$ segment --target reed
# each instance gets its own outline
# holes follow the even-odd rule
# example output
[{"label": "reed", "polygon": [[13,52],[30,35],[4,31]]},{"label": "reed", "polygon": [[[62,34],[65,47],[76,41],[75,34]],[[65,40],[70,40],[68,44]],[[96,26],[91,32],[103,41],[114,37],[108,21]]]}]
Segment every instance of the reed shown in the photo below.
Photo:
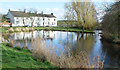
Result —
[{"label": "reed", "polygon": [[[52,64],[58,67],[59,68],[103,68],[104,61],[100,61],[99,56],[93,58],[93,59],[92,63],[91,63],[88,55],[86,51],[82,51],[76,54],[72,53],[71,50],[70,46],[66,46],[66,48],[62,50],[60,49],[54,50],[57,49],[53,46],[46,46],[45,41],[44,43],[44,39],[36,38],[37,39],[32,39],[32,46],[33,46],[32,50],[32,54],[34,57],[38,57],[48,61]],[[97,61],[96,59],[97,57]]]}]

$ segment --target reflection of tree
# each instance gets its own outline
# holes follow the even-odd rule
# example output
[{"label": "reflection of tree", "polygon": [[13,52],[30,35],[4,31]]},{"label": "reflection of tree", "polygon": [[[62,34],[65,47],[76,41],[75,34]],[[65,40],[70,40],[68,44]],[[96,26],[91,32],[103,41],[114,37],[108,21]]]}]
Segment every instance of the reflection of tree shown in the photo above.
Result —
[{"label": "reflection of tree", "polygon": [[68,37],[69,39],[68,35],[68,31],[67,34],[67,44],[69,42]]},{"label": "reflection of tree", "polygon": [[[103,47],[102,48],[103,52],[106,52],[106,56],[104,57],[106,57],[105,61],[108,61],[107,64],[109,64],[113,66],[119,65],[117,66],[120,66],[120,52],[119,54],[120,50],[120,45],[113,44],[109,42],[101,40]],[[108,59],[111,60],[109,63]],[[116,64],[116,65],[115,65],[115,64]]]},{"label": "reflection of tree", "polygon": [[77,32],[77,41],[79,38],[79,34],[81,33]]},{"label": "reflection of tree", "polygon": [[67,31],[66,33],[66,37],[63,41],[62,39],[62,42],[66,48],[67,47],[73,46],[71,45],[73,42],[73,38],[74,40],[72,32],[70,35]]},{"label": "reflection of tree", "polygon": [[[95,38],[91,35],[87,35],[87,33],[85,34],[78,34],[76,35],[81,35],[79,39],[78,37],[80,36],[77,36],[78,39],[76,40],[75,45],[75,47],[71,50],[75,53],[74,54],[81,52],[79,51],[91,51],[93,47],[95,40]],[[85,37],[84,38],[84,36],[85,36]]]},{"label": "reflection of tree", "polygon": [[81,35],[79,39],[78,38],[78,42],[80,39],[84,39],[84,33],[81,33]]}]

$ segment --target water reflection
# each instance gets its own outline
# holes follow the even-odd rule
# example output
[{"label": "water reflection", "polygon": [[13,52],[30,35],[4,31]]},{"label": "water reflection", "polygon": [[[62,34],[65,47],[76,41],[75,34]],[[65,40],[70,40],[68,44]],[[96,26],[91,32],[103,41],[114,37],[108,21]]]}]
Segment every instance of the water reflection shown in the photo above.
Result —
[{"label": "water reflection", "polygon": [[[120,49],[114,47],[114,45],[104,41],[99,40],[101,39],[101,38],[99,34],[99,31],[96,31],[96,34],[94,34],[86,33],[82,34],[78,32],[71,32],[55,31],[43,31],[45,30],[37,31],[38,30],[31,32],[22,32],[10,34],[9,40],[14,40],[14,46],[20,45],[18,46],[23,47],[29,46],[28,47],[31,51],[32,47],[32,42],[31,44],[32,39],[38,38],[38,37],[42,39],[44,39],[46,45],[49,46],[54,46],[55,48],[55,50],[63,50],[65,48],[69,47],[71,48],[71,52],[75,54],[79,53],[81,51],[87,51],[89,56],[91,59],[95,56],[98,55],[102,61],[105,56],[105,60],[104,67],[120,67],[120,56],[119,58],[120,54],[119,53]],[[119,44],[118,46],[120,46]]]},{"label": "water reflection", "polygon": [[23,32],[15,33],[12,35],[12,39],[17,40],[23,40],[27,39],[30,40],[32,38],[37,38],[38,37],[46,39],[51,39],[55,38],[55,32],[51,31],[45,31],[41,30],[43,31],[39,31],[29,32]]}]

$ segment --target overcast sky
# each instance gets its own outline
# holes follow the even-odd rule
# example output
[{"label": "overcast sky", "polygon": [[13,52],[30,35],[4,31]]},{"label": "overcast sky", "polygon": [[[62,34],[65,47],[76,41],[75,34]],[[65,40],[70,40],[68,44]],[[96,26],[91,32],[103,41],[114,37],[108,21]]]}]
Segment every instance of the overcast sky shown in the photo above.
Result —
[{"label": "overcast sky", "polygon": [[[63,20],[64,18],[64,11],[65,11],[64,7],[65,3],[70,2],[67,0],[2,0],[0,3],[0,13],[5,14],[7,14],[8,10],[8,9],[12,9],[10,10],[16,11],[20,10],[33,8],[37,10],[38,10],[38,11],[40,14],[42,10],[44,14],[45,13],[48,14],[53,13],[58,19],[59,20]],[[100,5],[98,7],[98,4],[101,4],[101,0],[95,0],[95,4],[97,8],[96,8],[98,12],[98,8],[100,12],[101,11],[103,11],[99,9],[103,7]],[[103,16],[101,15],[97,17]],[[88,0],[87,0],[85,1],[90,1]],[[79,0],[81,1],[83,0]],[[108,1],[110,0],[106,0]]]}]

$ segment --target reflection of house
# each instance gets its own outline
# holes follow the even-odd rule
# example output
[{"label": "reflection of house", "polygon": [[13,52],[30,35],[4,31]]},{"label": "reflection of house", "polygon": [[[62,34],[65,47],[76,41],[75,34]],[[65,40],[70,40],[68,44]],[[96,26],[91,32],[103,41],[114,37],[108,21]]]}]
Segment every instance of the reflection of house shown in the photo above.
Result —
[{"label": "reflection of house", "polygon": [[42,14],[32,13],[27,13],[26,11],[22,12],[24,11],[11,11],[9,8],[9,12],[7,14],[7,16],[6,16],[10,23],[12,23],[12,26],[57,26],[57,18],[52,14],[54,13],[49,14],[45,14],[41,13]]},{"label": "reflection of house", "polygon": [[53,31],[44,31],[44,37],[42,38],[49,39],[53,39],[55,36],[55,32]]},{"label": "reflection of house", "polygon": [[14,35],[13,35],[15,40],[21,40],[25,39],[38,38],[36,37],[47,39],[53,39],[55,36],[55,31],[46,31],[40,30],[42,31],[36,31],[30,32],[26,32],[14,33]]}]

